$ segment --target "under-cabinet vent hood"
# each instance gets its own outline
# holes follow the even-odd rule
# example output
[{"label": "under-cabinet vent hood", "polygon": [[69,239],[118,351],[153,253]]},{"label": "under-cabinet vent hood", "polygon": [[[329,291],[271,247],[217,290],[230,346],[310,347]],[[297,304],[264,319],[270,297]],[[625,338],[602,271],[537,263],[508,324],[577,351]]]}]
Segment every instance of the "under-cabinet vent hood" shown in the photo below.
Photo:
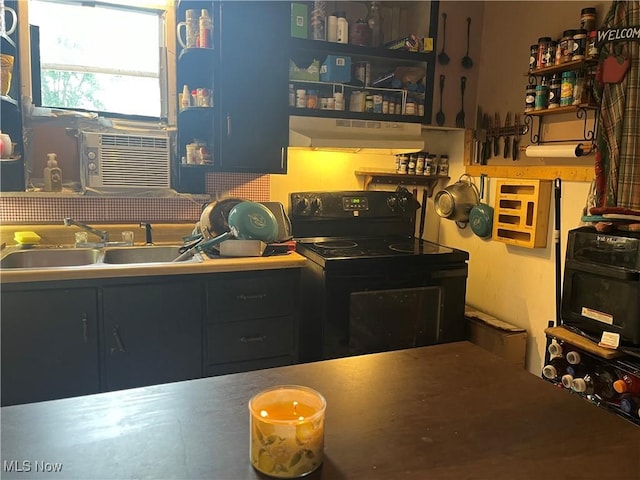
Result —
[{"label": "under-cabinet vent hood", "polygon": [[378,153],[400,153],[421,151],[424,147],[424,141],[421,135],[421,125],[416,123],[347,119],[325,118],[298,116],[290,116],[289,124],[290,128],[289,139],[289,147],[304,147],[316,150],[348,151],[353,153],[374,151]]}]

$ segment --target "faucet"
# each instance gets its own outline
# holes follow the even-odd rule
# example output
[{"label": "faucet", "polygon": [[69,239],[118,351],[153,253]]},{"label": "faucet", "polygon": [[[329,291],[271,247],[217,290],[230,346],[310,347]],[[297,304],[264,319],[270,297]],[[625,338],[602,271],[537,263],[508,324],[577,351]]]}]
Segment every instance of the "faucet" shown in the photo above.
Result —
[{"label": "faucet", "polygon": [[100,243],[105,244],[109,243],[109,233],[106,231],[99,230],[87,225],[67,217],[63,220],[65,226],[69,226],[74,225],[78,227],[83,230],[93,234],[100,238]]},{"label": "faucet", "polygon": [[140,222],[140,226],[141,228],[145,228],[145,244],[148,245],[153,245],[152,232],[152,227],[150,223],[146,222]]}]

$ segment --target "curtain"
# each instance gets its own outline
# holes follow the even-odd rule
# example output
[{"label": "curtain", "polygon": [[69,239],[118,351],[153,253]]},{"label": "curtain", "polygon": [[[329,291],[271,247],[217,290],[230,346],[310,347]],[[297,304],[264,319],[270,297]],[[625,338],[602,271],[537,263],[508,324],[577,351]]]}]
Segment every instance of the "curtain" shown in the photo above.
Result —
[{"label": "curtain", "polygon": [[[608,83],[601,85],[600,98],[601,102],[599,126],[597,137],[597,150],[595,167],[598,202],[599,207],[613,207],[640,211],[640,41],[636,40],[609,42],[602,45],[600,55],[601,62],[606,55],[621,54],[630,59],[630,67],[621,83]],[[640,26],[640,0],[613,1],[610,9],[605,18],[601,29]]]}]

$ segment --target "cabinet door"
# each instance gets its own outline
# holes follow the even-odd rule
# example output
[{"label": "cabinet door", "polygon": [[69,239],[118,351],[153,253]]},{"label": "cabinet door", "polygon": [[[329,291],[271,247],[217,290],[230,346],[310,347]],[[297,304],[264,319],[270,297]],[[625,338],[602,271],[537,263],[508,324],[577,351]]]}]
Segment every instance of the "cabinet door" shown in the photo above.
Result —
[{"label": "cabinet door", "polygon": [[194,281],[180,282],[176,282],[110,286],[103,287],[104,320],[104,339],[106,372],[106,390],[115,390],[197,378],[202,376],[202,294],[199,282]]},{"label": "cabinet door", "polygon": [[99,392],[98,344],[97,337],[97,295],[95,289],[55,289],[57,290],[3,291],[1,300],[2,394],[2,405],[26,403],[90,394]]},{"label": "cabinet door", "polygon": [[236,171],[262,173],[286,173],[286,148],[288,144],[288,59],[285,47],[289,32],[290,2],[243,2],[223,2],[220,6],[220,46],[221,62],[219,74],[220,128],[220,169],[224,171]]}]

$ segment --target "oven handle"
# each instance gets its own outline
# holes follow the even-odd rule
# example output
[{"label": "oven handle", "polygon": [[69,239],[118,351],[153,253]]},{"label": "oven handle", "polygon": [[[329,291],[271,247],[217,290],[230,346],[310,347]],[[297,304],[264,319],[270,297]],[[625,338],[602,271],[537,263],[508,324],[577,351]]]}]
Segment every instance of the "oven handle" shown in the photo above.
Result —
[{"label": "oven handle", "polygon": [[[468,277],[468,267],[465,265],[464,267],[452,269],[451,268],[435,269],[428,269],[420,272],[420,278],[429,280],[434,279],[438,279],[464,277]],[[388,281],[388,275],[382,274],[369,273],[356,275],[344,274],[332,274],[328,275],[328,278],[339,280],[347,280],[356,281],[363,280],[371,282],[376,281]]]},{"label": "oven handle", "polygon": [[638,281],[640,278],[640,273],[626,270],[624,269],[611,267],[602,265],[593,265],[573,260],[566,260],[565,272],[570,269],[587,273],[597,274],[597,275],[610,277],[616,279],[630,281]]}]

